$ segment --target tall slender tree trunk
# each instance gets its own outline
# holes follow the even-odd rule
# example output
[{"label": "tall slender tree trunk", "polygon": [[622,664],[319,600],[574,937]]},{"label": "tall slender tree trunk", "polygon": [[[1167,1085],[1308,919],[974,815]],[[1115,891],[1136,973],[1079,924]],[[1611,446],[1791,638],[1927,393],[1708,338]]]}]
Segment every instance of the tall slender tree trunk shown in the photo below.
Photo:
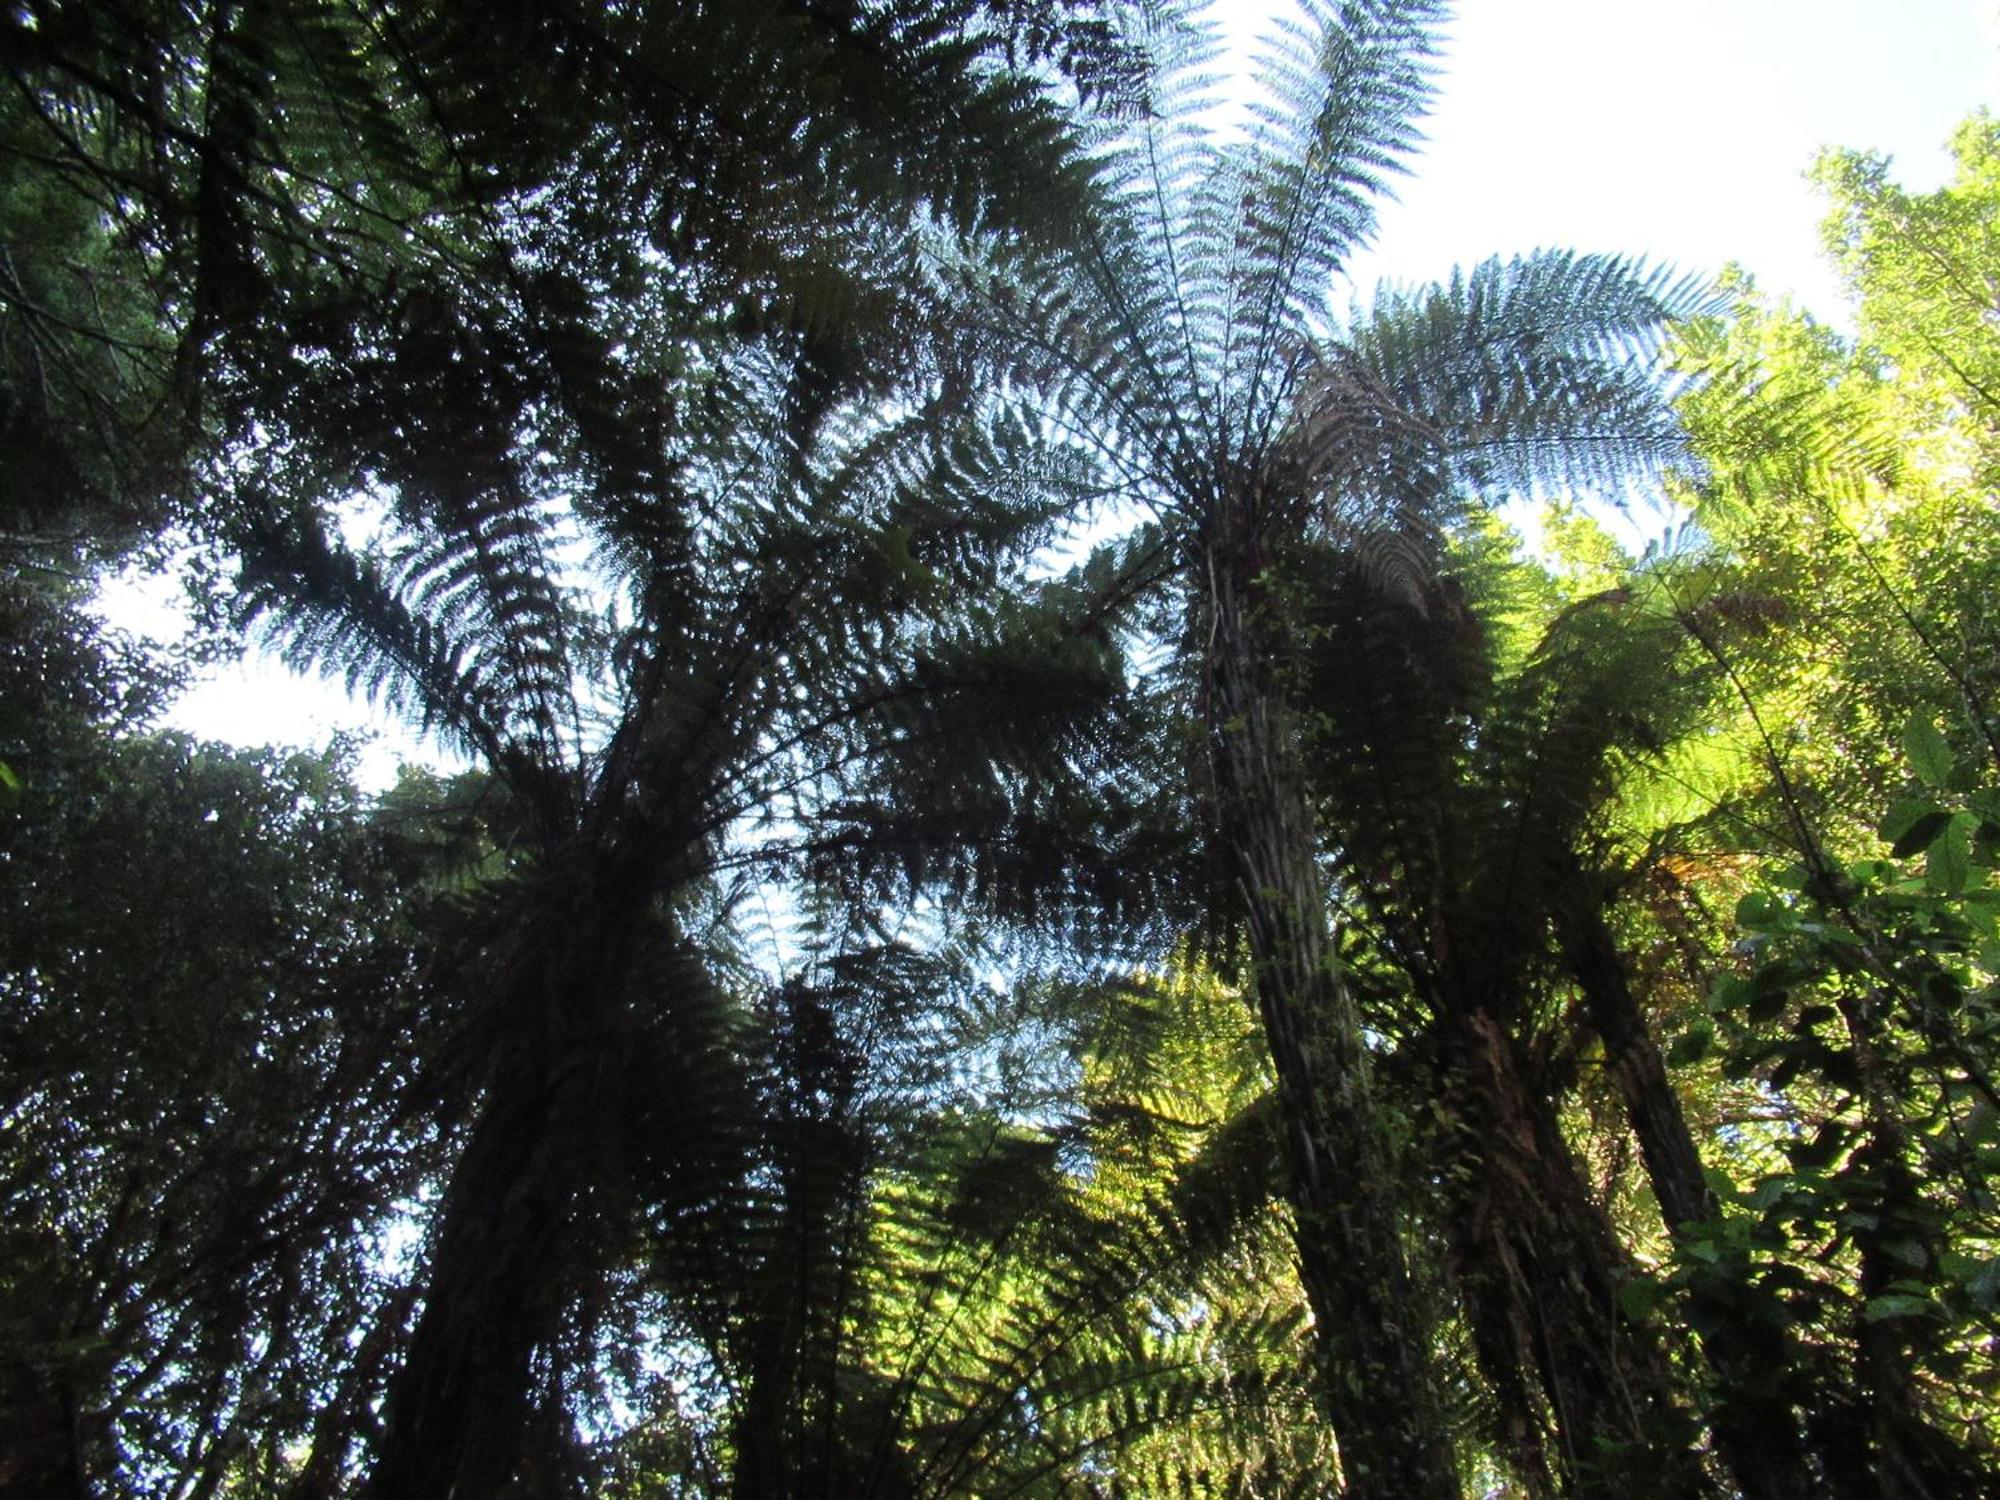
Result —
[{"label": "tall slender tree trunk", "polygon": [[1464,995],[1446,995],[1433,1023],[1445,1080],[1439,1097],[1450,1100],[1456,1119],[1439,1169],[1446,1186],[1449,1234],[1481,1363],[1500,1391],[1537,1392],[1548,1430],[1515,1433],[1515,1459],[1529,1485],[1545,1485],[1552,1469],[1560,1492],[1595,1496],[1695,1495],[1709,1490],[1691,1446],[1692,1427],[1674,1401],[1670,1366],[1653,1330],[1622,1311],[1617,1289],[1629,1269],[1612,1227],[1586,1187],[1548,1095],[1534,1086],[1518,1041],[1490,1010]]},{"label": "tall slender tree trunk", "polygon": [[1461,1490],[1432,1369],[1435,1345],[1427,1309],[1411,1283],[1387,1141],[1370,1087],[1370,1066],[1357,1008],[1335,965],[1315,817],[1305,791],[1290,714],[1272,677],[1273,643],[1260,625],[1257,578],[1263,561],[1247,529],[1230,534],[1225,527],[1201,556],[1209,587],[1209,647],[1205,673],[1211,723],[1208,761],[1220,839],[1246,915],[1256,997],[1280,1086],[1300,1274],[1316,1322],[1322,1393],[1339,1445],[1346,1492],[1354,1500],[1455,1497]]},{"label": "tall slender tree trunk", "polygon": [[565,867],[555,870],[515,940],[496,1016],[495,1056],[482,1106],[443,1203],[419,1318],[407,1358],[390,1388],[385,1435],[366,1492],[382,1499],[482,1500],[500,1493],[519,1468],[534,1414],[535,1354],[552,1346],[579,1281],[595,1153],[617,1058],[621,990],[635,935],[632,891]]},{"label": "tall slender tree trunk", "polygon": [[1592,1027],[1603,1043],[1616,1088],[1625,1107],[1666,1225],[1676,1231],[1713,1217],[1718,1209],[1706,1178],[1704,1166],[1680,1100],[1669,1079],[1663,1057],[1635,997],[1611,931],[1594,905],[1578,898],[1558,911],[1556,924],[1564,958],[1581,991]]},{"label": "tall slender tree trunk", "polygon": [[[1665,1224],[1677,1236],[1718,1213],[1697,1146],[1657,1043],[1638,1004],[1612,934],[1596,904],[1581,893],[1557,912],[1557,929],[1565,960],[1583,995],[1590,1022],[1603,1043],[1612,1076],[1626,1110]],[[1714,1380],[1715,1398],[1707,1414],[1717,1445],[1748,1500],[1809,1500],[1823,1489],[1813,1471],[1801,1426],[1801,1412],[1812,1404],[1806,1363],[1786,1327],[1746,1327],[1728,1295],[1711,1308],[1697,1294],[1692,1317]]]}]

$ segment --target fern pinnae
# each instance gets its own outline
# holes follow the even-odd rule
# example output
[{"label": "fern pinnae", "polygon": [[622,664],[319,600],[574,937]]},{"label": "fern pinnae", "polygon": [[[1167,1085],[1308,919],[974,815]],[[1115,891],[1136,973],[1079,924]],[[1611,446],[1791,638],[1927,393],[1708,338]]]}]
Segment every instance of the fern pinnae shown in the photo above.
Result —
[{"label": "fern pinnae", "polygon": [[[995,1236],[986,1245],[968,1280],[962,1278],[951,1285],[949,1312],[927,1333],[925,1325],[932,1322],[937,1301],[946,1291],[946,1268],[958,1246],[956,1229],[942,1247],[927,1241],[923,1249],[938,1274],[926,1280],[904,1362],[892,1385],[892,1397],[871,1453],[870,1474],[878,1480],[884,1473],[890,1452],[912,1411],[923,1383],[956,1331],[959,1317],[974,1305],[974,1292],[1003,1268],[1011,1233]],[[988,1134],[986,1151],[991,1152],[1000,1139],[1000,1123],[996,1118]]]},{"label": "fern pinnae", "polygon": [[[1246,206],[1238,230],[1249,237],[1247,283],[1257,301],[1242,413],[1244,448],[1254,444],[1253,429],[1265,421],[1259,398],[1277,339],[1307,310],[1299,300],[1301,277],[1327,278],[1351,250],[1364,243],[1374,218],[1368,200],[1384,186],[1368,169],[1398,170],[1419,142],[1415,125],[1432,98],[1429,60],[1445,8],[1435,0],[1345,0],[1329,12],[1316,3],[1306,8],[1306,24],[1282,22],[1266,66],[1271,85],[1289,109],[1264,112],[1263,127],[1245,156],[1242,186]],[[1257,202],[1268,184],[1281,204],[1273,224]]]},{"label": "fern pinnae", "polygon": [[245,595],[242,612],[247,621],[282,608],[298,616],[288,653],[297,665],[345,675],[350,689],[359,688],[399,709],[420,706],[426,729],[441,727],[493,766],[503,763],[506,737],[487,707],[491,694],[474,667],[466,666],[467,647],[454,643],[433,622],[409,611],[398,589],[368,560],[357,558],[327,538],[314,521],[257,522],[244,565]]},{"label": "fern pinnae", "polygon": [[[1180,376],[1184,396],[1193,398],[1198,409],[1210,398],[1199,376],[1204,366],[1196,348],[1194,320],[1188,301],[1188,276],[1183,272],[1181,239],[1189,229],[1185,216],[1175,211],[1175,203],[1184,201],[1193,190],[1186,177],[1205,157],[1200,129],[1191,119],[1198,105],[1196,100],[1176,99],[1170,113],[1148,112],[1141,133],[1145,163],[1146,198],[1152,217],[1148,239],[1157,245],[1164,262],[1164,278],[1185,362]],[[1212,433],[1219,430],[1218,414],[1211,409],[1202,418]]]},{"label": "fern pinnae", "polygon": [[[1042,306],[1029,309],[1029,316],[1019,316],[1008,302],[989,298],[988,304],[998,316],[995,322],[1006,334],[1044,353],[1054,364],[1063,385],[1080,384],[1090,393],[1088,403],[1076,403],[1067,391],[1059,391],[1058,411],[1080,404],[1117,414],[1121,431],[1142,433],[1149,447],[1162,454],[1171,453],[1177,444],[1185,444],[1185,433],[1171,415],[1182,393],[1164,376],[1151,354],[1151,322],[1127,295],[1103,227],[1092,226],[1084,253],[1087,291],[1105,304],[1088,310],[1125,333],[1129,342],[1121,345],[1105,337],[1093,348],[1076,343],[1077,315],[1051,320]],[[1147,380],[1147,390],[1136,393],[1124,384],[1135,370]],[[1053,338],[1043,330],[1051,325],[1059,329]],[[1192,455],[1182,454],[1174,460],[1180,463]]]}]

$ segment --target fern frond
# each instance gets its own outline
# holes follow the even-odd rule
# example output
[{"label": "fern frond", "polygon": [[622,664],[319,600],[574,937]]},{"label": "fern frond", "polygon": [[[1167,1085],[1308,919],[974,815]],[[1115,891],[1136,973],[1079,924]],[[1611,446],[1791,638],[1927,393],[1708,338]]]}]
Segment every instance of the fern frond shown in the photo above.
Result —
[{"label": "fern frond", "polygon": [[1442,498],[1451,486],[1487,499],[1579,489],[1608,497],[1621,495],[1629,482],[1687,456],[1687,444],[1658,377],[1644,362],[1661,348],[1672,320],[1700,315],[1714,303],[1699,283],[1617,258],[1544,250],[1526,258],[1488,261],[1440,286],[1414,292],[1391,289],[1379,294],[1372,315],[1349,336],[1302,406],[1307,413],[1330,399],[1336,416],[1357,387],[1381,396],[1407,425],[1382,445],[1393,452],[1412,436],[1427,451],[1415,470],[1364,466],[1356,478],[1390,507],[1409,475]]},{"label": "fern frond", "polygon": [[1375,204],[1421,140],[1417,126],[1432,97],[1431,68],[1446,7],[1433,0],[1315,0],[1297,21],[1282,21],[1267,48],[1262,75],[1269,97],[1256,107],[1256,130],[1233,174],[1235,243],[1229,252],[1228,328],[1221,379],[1242,404],[1234,415],[1243,452],[1260,448],[1291,395],[1275,372],[1292,358],[1287,343],[1329,323],[1331,289],[1348,256],[1365,243],[1374,228]]},{"label": "fern frond", "polygon": [[494,767],[508,763],[504,702],[479,672],[473,648],[412,608],[379,562],[355,555],[328,536],[314,516],[272,514],[254,522],[246,533],[238,610],[245,624],[261,618],[282,618],[284,653],[295,666],[340,676],[350,692],[373,698],[416,718],[424,730],[441,732],[457,748]]}]

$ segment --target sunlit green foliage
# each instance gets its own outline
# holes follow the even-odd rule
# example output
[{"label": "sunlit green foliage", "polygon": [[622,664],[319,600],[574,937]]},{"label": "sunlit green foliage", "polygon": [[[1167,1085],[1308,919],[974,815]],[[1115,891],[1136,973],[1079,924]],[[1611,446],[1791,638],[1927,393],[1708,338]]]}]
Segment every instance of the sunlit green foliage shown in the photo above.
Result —
[{"label": "sunlit green foliage", "polygon": [[[1446,16],[1432,0],[1315,0],[1270,46],[1246,132],[1203,133],[1205,43],[1179,7],[1051,0],[442,5],[416,0],[26,1],[0,16],[0,519],[0,1489],[60,1494],[786,1496],[1400,1494],[1914,1500],[1995,1494],[2000,1332],[2000,720],[2000,335],[2000,132],[1968,121],[1953,183],[1913,195],[1874,157],[1827,156],[1828,244],[1858,300],[1852,341],[1732,281],[1727,304],[1638,262],[1546,250],[1347,307],[1340,275],[1416,143]],[[231,751],[151,729],[180,669],[87,613],[92,567],[193,545],[209,650],[251,634],[401,714],[468,767],[357,793],[346,751]],[[1601,511],[1662,472],[1690,522],[1640,557],[1616,544]],[[1052,576],[1048,545],[1083,522],[1138,513],[1130,532]],[[1532,556],[1492,507],[1550,499]],[[1677,408],[1652,360],[1676,321]]]}]

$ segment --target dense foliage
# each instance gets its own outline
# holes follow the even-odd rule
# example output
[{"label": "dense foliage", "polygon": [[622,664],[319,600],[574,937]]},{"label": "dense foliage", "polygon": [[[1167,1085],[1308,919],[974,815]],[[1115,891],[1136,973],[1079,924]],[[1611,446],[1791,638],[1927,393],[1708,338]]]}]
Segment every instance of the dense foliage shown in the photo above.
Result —
[{"label": "dense foliage", "polygon": [[[0,17],[0,637],[0,1492],[77,1496],[1518,1494],[1943,1500],[2000,1493],[2000,1093],[2000,574],[1999,127],[1968,121],[1953,184],[1913,196],[1869,156],[1827,156],[1828,244],[1856,296],[1851,340],[1735,282],[1713,293],[1628,261],[1547,251],[1345,307],[1338,276],[1417,144],[1445,9],[1431,0],[1314,0],[1266,51],[1250,127],[1209,134],[1202,30],[1175,6],[1068,0],[441,5],[420,0],[27,0]],[[251,639],[390,707],[452,758],[364,795],[350,749],[233,750],[155,727],[192,661]],[[92,607],[95,580],[129,562],[183,570],[200,628],[178,652],[129,638]],[[1682,532],[1634,558],[1593,517],[1647,489],[1686,507]],[[1542,502],[1532,550],[1501,518]]]}]

